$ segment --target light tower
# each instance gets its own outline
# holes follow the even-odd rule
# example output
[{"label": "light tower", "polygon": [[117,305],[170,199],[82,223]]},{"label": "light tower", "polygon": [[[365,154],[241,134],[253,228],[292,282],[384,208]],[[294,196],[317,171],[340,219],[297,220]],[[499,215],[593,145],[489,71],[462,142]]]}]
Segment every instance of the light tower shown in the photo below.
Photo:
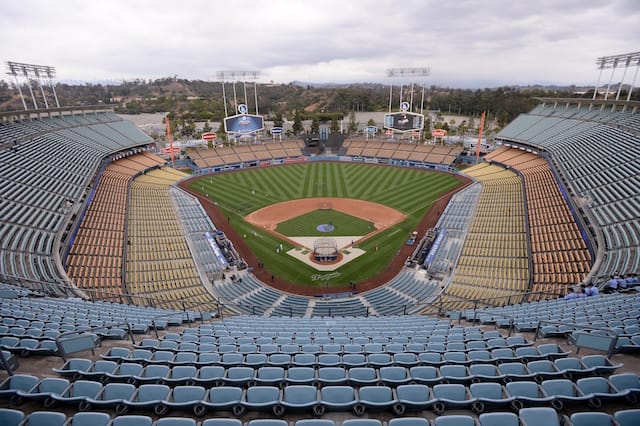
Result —
[{"label": "light tower", "polygon": [[53,80],[55,76],[55,68],[50,66],[30,64],[16,62],[10,61],[6,61],[7,69],[7,75],[13,76],[25,110],[28,110],[25,98],[21,88],[19,77],[23,77],[27,83],[33,104],[34,109],[38,110],[38,104],[35,95],[33,91],[32,82],[36,82],[42,96],[46,110],[49,106],[43,85],[41,79],[47,79],[55,101],[56,107],[60,107]]}]

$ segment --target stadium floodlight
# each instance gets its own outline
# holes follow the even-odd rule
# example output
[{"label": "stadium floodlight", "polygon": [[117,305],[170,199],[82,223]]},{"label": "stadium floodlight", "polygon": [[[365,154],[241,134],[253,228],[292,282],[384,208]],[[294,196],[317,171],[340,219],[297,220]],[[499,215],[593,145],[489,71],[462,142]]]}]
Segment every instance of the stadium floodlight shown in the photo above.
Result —
[{"label": "stadium floodlight", "polygon": [[7,69],[7,75],[13,76],[25,110],[28,110],[18,77],[24,77],[30,92],[34,108],[38,110],[38,106],[31,82],[36,81],[40,90],[47,110],[49,106],[42,83],[41,78],[47,78],[56,103],[56,107],[60,107],[55,88],[52,81],[56,73],[55,68],[51,66],[30,64],[16,62],[10,61],[6,61]]},{"label": "stadium floodlight", "polygon": [[430,67],[403,67],[399,68],[387,68],[387,77],[426,77],[430,75]]},{"label": "stadium floodlight", "polygon": [[[414,84],[415,78],[422,77],[426,77],[430,76],[431,71],[430,67],[399,67],[397,68],[388,68],[386,73],[387,77],[394,78],[411,78],[411,86],[408,113],[413,111],[413,104]],[[400,109],[403,111],[402,106],[404,102],[403,95],[403,87],[401,83],[400,87],[399,100]],[[393,85],[390,85],[389,106],[389,114],[391,114],[393,93],[392,95],[392,89]],[[424,108],[424,100],[425,88],[422,84],[422,91],[421,106],[420,110],[422,115]],[[404,111],[408,111],[405,108]],[[422,128],[421,124],[420,128]]]},{"label": "stadium floodlight", "polygon": [[221,80],[225,113],[226,118],[228,115],[225,88],[225,81],[231,81],[232,83],[234,99],[234,111],[238,105],[235,83],[238,81],[242,81],[244,90],[244,102],[248,103],[246,84],[247,80],[254,80],[254,91],[255,113],[257,116],[258,112],[258,105],[256,81],[260,76],[260,71],[234,70],[223,70],[215,72],[217,79]]},{"label": "stadium floodlight", "polygon": [[629,101],[633,90],[640,66],[640,52],[634,52],[630,53],[608,56],[597,58],[596,63],[600,71],[598,79],[594,90],[593,99],[596,98],[601,77],[604,69],[612,69],[604,99],[606,100],[608,96],[610,87],[616,68],[620,67],[624,67],[624,71],[618,89],[616,96],[616,100],[618,100],[620,95],[621,89],[629,67],[637,67],[626,100]]}]

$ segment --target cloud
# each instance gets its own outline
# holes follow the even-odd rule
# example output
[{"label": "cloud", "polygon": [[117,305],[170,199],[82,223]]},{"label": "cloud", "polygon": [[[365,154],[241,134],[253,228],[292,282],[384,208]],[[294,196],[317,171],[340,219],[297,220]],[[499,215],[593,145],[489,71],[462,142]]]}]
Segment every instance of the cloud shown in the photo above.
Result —
[{"label": "cloud", "polygon": [[597,78],[595,59],[600,56],[636,51],[640,45],[640,32],[636,30],[640,17],[640,4],[633,0],[596,1],[592,0],[541,0],[535,3],[501,0],[443,2],[432,0],[408,0],[397,2],[387,0],[302,2],[290,0],[269,0],[254,2],[231,0],[195,0],[179,3],[163,0],[90,2],[81,0],[23,0],[19,2],[3,2],[0,6],[0,37],[3,41],[1,59],[52,65],[58,69],[58,79],[79,80],[153,78],[175,75],[186,78],[214,79],[216,70],[241,69],[262,71],[266,79],[282,82],[297,80],[319,82],[345,82],[386,81],[385,70],[389,67],[412,66],[431,66],[432,72],[426,83],[466,87],[552,82],[560,84],[593,84]]}]

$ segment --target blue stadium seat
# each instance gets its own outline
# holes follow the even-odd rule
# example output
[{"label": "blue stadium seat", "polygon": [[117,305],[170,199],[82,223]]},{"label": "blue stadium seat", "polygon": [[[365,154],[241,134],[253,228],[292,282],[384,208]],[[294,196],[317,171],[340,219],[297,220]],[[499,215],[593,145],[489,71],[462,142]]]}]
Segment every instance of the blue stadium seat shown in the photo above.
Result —
[{"label": "blue stadium seat", "polygon": [[155,364],[150,364],[145,367],[138,376],[134,376],[134,381],[139,384],[152,383],[163,383],[164,381],[169,375],[171,371],[169,365]]},{"label": "blue stadium seat", "polygon": [[380,420],[374,419],[347,419],[342,422],[342,426],[382,426],[382,422]]},{"label": "blue stadium seat", "polygon": [[211,365],[209,366],[204,366],[199,369],[198,374],[194,379],[195,382],[200,385],[209,387],[214,386],[222,386],[224,383],[224,376],[227,370],[221,366]]},{"label": "blue stadium seat", "polygon": [[126,412],[126,408],[125,402],[131,400],[136,390],[135,386],[131,384],[115,383],[107,383],[102,389],[95,398],[86,398],[85,401],[80,403],[80,410],[85,411],[98,407],[108,409],[115,408],[117,412],[123,413]]},{"label": "blue stadium seat", "polygon": [[311,367],[292,367],[287,370],[285,378],[285,382],[288,384],[298,384],[311,385],[315,383],[316,377],[316,370]]},{"label": "blue stadium seat", "polygon": [[520,426],[520,421],[517,415],[513,413],[507,412],[495,412],[491,413],[484,413],[479,415],[478,420],[479,426]]},{"label": "blue stadium seat", "polygon": [[[129,399],[124,401],[124,403],[127,408],[148,410],[152,409],[156,412],[162,412],[164,405],[168,399],[171,389],[168,385],[154,384],[145,384],[138,387],[134,395]],[[123,414],[126,412],[121,410],[118,414]]]},{"label": "blue stadium seat", "polygon": [[24,418],[25,416],[23,412],[19,410],[7,408],[0,408],[0,424],[8,426],[18,426]]},{"label": "blue stadium seat", "polygon": [[202,422],[201,426],[242,426],[242,421],[238,419],[224,418],[209,418]]},{"label": "blue stadium seat", "polygon": [[69,404],[79,406],[89,398],[96,398],[102,389],[102,383],[84,380],[77,380],[71,383],[67,389],[60,395],[52,394],[45,402],[45,406],[53,406],[58,403]]},{"label": "blue stadium seat", "polygon": [[436,401],[433,405],[433,411],[437,414],[442,414],[447,409],[462,409],[469,408],[474,401],[470,396],[466,387],[460,384],[440,384],[434,386],[432,392],[433,392],[433,396]]},{"label": "blue stadium seat", "polygon": [[111,422],[111,418],[108,413],[94,412],[76,412],[69,420],[67,426],[107,426]]},{"label": "blue stadium seat", "polygon": [[554,379],[543,381],[540,385],[544,395],[553,399],[551,403],[553,407],[559,410],[569,404],[576,404],[582,402],[588,401],[589,397],[584,395],[576,386],[574,383],[567,379]]},{"label": "blue stadium seat", "polygon": [[52,395],[60,395],[68,388],[70,384],[69,380],[62,378],[43,378],[32,388],[25,392],[20,390],[10,399],[13,404],[19,404],[23,399],[34,400],[46,400],[52,397]]},{"label": "blue stadium seat", "polygon": [[231,367],[226,370],[226,374],[224,380],[227,385],[234,386],[249,386],[255,383],[255,369],[248,367]]},{"label": "blue stadium seat", "polygon": [[637,426],[640,415],[640,409],[627,409],[625,410],[619,410],[614,413],[614,419],[618,422],[619,426]]},{"label": "blue stadium seat", "polygon": [[155,415],[163,415],[170,409],[194,410],[196,405],[202,405],[202,401],[204,401],[206,397],[206,389],[202,386],[177,386],[172,389],[170,394],[161,405],[154,408]]},{"label": "blue stadium seat", "polygon": [[553,408],[545,407],[534,407],[530,408],[522,408],[518,413],[522,426],[534,426],[538,425],[553,426],[560,426],[561,424],[558,414]]},{"label": "blue stadium seat", "polygon": [[513,400],[513,398],[507,396],[504,391],[503,387],[498,383],[484,382],[486,383],[472,383],[469,387],[470,397],[475,400],[472,404],[473,411],[477,414],[483,413],[486,410],[502,409],[508,407]]},{"label": "blue stadium seat", "polygon": [[517,410],[524,407],[539,406],[548,406],[554,398],[543,393],[539,385],[533,381],[521,381],[519,382],[512,382],[506,383],[505,388],[507,396],[512,399],[511,405],[513,409]]},{"label": "blue stadium seat", "polygon": [[600,412],[578,412],[571,414],[570,419],[571,426],[610,426],[615,423],[612,422],[612,417],[608,413]]},{"label": "blue stadium seat", "polygon": [[80,373],[87,371],[94,364],[91,360],[83,358],[72,358],[67,360],[61,368],[53,368],[54,372],[64,377],[68,377],[74,380],[81,378]]},{"label": "blue stadium seat", "polygon": [[34,411],[23,419],[21,425],[28,426],[62,426],[66,423],[67,419],[66,415],[62,412],[46,411]]},{"label": "blue stadium seat", "polygon": [[25,393],[32,389],[39,381],[38,377],[30,375],[20,374],[15,374],[8,377],[0,384],[0,397],[11,398],[21,392]]},{"label": "blue stadium seat", "polygon": [[445,416],[439,416],[435,418],[434,426],[475,426],[476,422],[473,417],[465,415],[449,415]]},{"label": "blue stadium seat", "polygon": [[[391,388],[387,386],[364,386],[359,388],[358,394],[359,396],[358,405],[362,406],[362,409],[369,412],[372,411],[380,411],[387,410],[394,406],[396,402]],[[365,412],[358,408],[353,407],[356,414],[362,414]]]},{"label": "blue stadium seat", "polygon": [[335,422],[333,420],[325,419],[301,419],[303,420],[298,420],[295,422],[295,426],[335,426]]},{"label": "blue stadium seat", "polygon": [[284,407],[280,402],[281,398],[280,393],[280,388],[273,386],[255,386],[247,388],[245,395],[245,399],[243,400],[243,404],[249,411],[271,411],[275,416],[279,417],[284,414]]},{"label": "blue stadium seat", "polygon": [[199,416],[201,416],[205,414],[207,407],[219,411],[231,411],[236,417],[240,417],[245,412],[245,408],[242,404],[243,394],[242,388],[236,387],[223,386],[209,389],[209,393],[208,398],[200,408],[198,412],[195,411],[198,406],[194,409],[194,413]]},{"label": "blue stadium seat", "polygon": [[489,381],[498,382],[503,381],[506,376],[503,374],[501,374],[497,367],[493,364],[486,364],[480,363],[478,364],[471,364],[468,368],[469,374],[472,378],[472,381]]},{"label": "blue stadium seat", "polygon": [[121,416],[117,416],[113,418],[110,426],[152,426],[153,422],[152,418],[147,416],[139,415],[123,415]]},{"label": "blue stadium seat", "polygon": [[317,370],[317,383],[323,386],[330,385],[336,386],[346,384],[348,380],[347,372],[345,368],[339,367],[322,367]]},{"label": "blue stadium seat", "polygon": [[332,411],[347,411],[353,408],[357,402],[355,390],[349,386],[326,386],[321,389],[320,400],[327,410]]},{"label": "blue stadium seat", "polygon": [[437,368],[430,366],[417,366],[409,368],[409,374],[411,381],[420,384],[430,385],[434,385],[442,382],[442,378]]},{"label": "blue stadium seat", "polygon": [[425,418],[415,417],[406,417],[402,418],[393,418],[388,421],[388,426],[430,426],[429,420]]},{"label": "blue stadium seat", "polygon": [[391,386],[395,386],[403,384],[407,384],[412,378],[409,374],[409,371],[405,367],[395,366],[389,366],[385,367],[380,367],[379,372],[380,382],[384,385]]},{"label": "blue stadium seat", "polygon": [[324,406],[319,403],[318,396],[318,391],[315,386],[305,385],[291,385],[284,387],[283,391],[282,404],[285,408],[287,412],[311,412],[316,416],[322,416],[325,410]]},{"label": "blue stadium seat", "polygon": [[181,417],[165,417],[159,419],[154,422],[153,426],[196,426],[197,423],[194,419]]}]

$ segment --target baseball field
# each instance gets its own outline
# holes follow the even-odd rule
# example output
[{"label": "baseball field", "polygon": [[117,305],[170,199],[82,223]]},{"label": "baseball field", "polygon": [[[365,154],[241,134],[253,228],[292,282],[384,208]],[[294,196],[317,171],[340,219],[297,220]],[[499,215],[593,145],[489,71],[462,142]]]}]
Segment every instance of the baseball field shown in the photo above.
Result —
[{"label": "baseball field", "polygon": [[[205,197],[221,211],[235,231],[235,237],[247,245],[260,263],[273,276],[299,286],[330,287],[342,287],[346,284],[364,281],[382,272],[397,255],[430,207],[441,195],[461,185],[460,181],[451,175],[423,170],[353,163],[323,162],[306,163],[244,170],[201,177],[190,182],[189,188]],[[356,245],[367,253],[327,275],[331,279],[324,279],[317,269],[286,254],[290,249],[305,250],[284,235],[304,235],[313,236],[322,235],[326,224],[331,225],[336,235],[357,235],[362,237]],[[285,207],[281,221],[276,213],[272,213],[272,223],[256,224],[247,220],[259,210],[278,211],[278,205],[290,207],[292,200],[307,199],[305,209]],[[395,219],[387,225],[383,219],[392,215]],[[353,206],[360,199],[364,207]],[[315,198],[324,201],[330,198],[330,202],[316,202]],[[347,207],[341,210],[342,199]]]}]

